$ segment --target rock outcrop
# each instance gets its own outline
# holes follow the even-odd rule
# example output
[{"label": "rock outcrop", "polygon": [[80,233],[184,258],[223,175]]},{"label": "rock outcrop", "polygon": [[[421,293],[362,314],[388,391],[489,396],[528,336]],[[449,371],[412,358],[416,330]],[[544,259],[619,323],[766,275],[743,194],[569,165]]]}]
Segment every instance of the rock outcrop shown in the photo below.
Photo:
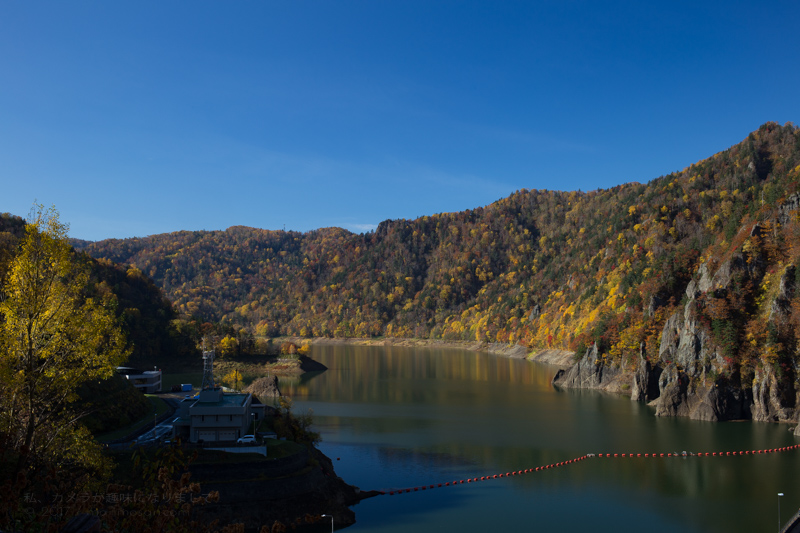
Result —
[{"label": "rock outcrop", "polygon": [[607,365],[599,356],[596,345],[592,345],[581,359],[568,370],[559,370],[554,377],[552,382],[554,386],[569,388],[601,389],[613,392],[624,392],[627,382],[624,378],[623,372],[618,368]]},{"label": "rock outcrop", "polygon": [[634,401],[650,402],[660,397],[659,380],[662,370],[660,366],[651,364],[644,354],[644,347],[640,346],[639,364],[633,376],[633,381],[631,399]]},{"label": "rock outcrop", "polygon": [[705,330],[699,327],[696,310],[696,304],[694,298],[690,298],[683,310],[675,313],[667,319],[662,331],[659,353],[659,360],[666,366],[673,364],[680,367],[691,378],[702,377],[709,368],[708,355],[710,340]]},{"label": "rock outcrop", "polygon": [[277,376],[272,376],[259,378],[252,382],[249,386],[244,389],[244,392],[251,393],[261,399],[266,398],[276,398],[281,396],[281,393],[278,387],[278,381]]},{"label": "rock outcrop", "polygon": [[791,300],[794,296],[795,290],[796,269],[792,264],[785,268],[780,280],[778,292],[770,307],[770,320],[778,320],[786,318],[790,311],[791,305]]},{"label": "rock outcrop", "polygon": [[660,382],[661,394],[657,401],[652,402],[656,409],[656,416],[683,416],[697,420],[712,421],[737,420],[749,418],[751,396],[748,392],[736,387],[721,382],[696,382],[690,379],[686,373],[682,372],[673,364],[664,369]]},{"label": "rock outcrop", "polygon": [[752,398],[753,402],[752,413],[753,420],[760,421],[770,421],[774,422],[790,420],[794,410],[783,406],[781,400],[780,387],[772,367],[766,367],[757,369],[752,386]]},{"label": "rock outcrop", "polygon": [[573,364],[575,352],[565,350],[553,349],[546,349],[531,354],[527,357],[529,361],[551,365],[566,369],[570,368]]},{"label": "rock outcrop", "polygon": [[788,223],[793,212],[797,211],[800,207],[800,193],[794,193],[787,198],[786,200],[779,208],[778,220],[783,225]]}]

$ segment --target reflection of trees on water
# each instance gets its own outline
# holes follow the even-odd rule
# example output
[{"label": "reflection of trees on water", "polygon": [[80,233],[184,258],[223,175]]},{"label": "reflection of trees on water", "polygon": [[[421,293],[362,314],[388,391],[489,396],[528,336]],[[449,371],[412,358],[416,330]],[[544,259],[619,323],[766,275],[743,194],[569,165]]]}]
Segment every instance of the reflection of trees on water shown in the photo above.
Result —
[{"label": "reflection of trees on water", "polygon": [[297,387],[303,383],[300,376],[278,376],[278,383],[279,387],[282,392],[286,389]]},{"label": "reflection of trees on water", "polygon": [[[439,349],[394,347],[334,346],[317,345],[312,348],[311,357],[322,362],[341,379],[324,379],[324,386],[313,382],[319,373],[302,375],[299,382],[281,381],[281,387],[321,387],[313,392],[322,398],[334,397],[340,400],[352,400],[368,396],[377,402],[391,402],[418,401],[430,396],[445,394],[458,394],[458,391],[445,393],[440,385],[447,382],[480,383],[504,382],[548,388],[553,373],[546,371],[533,371],[531,363],[504,357],[453,349]],[[409,386],[389,388],[385,379],[390,378],[394,380],[407,381]],[[300,390],[289,392],[293,397],[302,395]]]},{"label": "reflection of trees on water", "polygon": [[307,372],[299,376],[298,381],[295,383],[298,385],[305,385],[315,378],[324,374],[328,370],[323,370],[321,371],[317,371]]}]

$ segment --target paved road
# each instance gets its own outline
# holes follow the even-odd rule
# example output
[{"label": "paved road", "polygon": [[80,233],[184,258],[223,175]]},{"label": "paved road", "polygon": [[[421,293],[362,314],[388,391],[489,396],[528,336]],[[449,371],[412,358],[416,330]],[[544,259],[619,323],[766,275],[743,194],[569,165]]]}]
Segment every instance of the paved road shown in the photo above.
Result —
[{"label": "paved road", "polygon": [[135,443],[141,445],[145,445],[153,443],[153,441],[157,441],[172,434],[172,424],[170,420],[157,425],[155,428],[148,431],[135,439]]},{"label": "paved road", "polygon": [[151,445],[163,438],[168,438],[172,431],[172,421],[180,401],[183,397],[179,395],[170,394],[158,395],[166,403],[169,408],[167,412],[159,416],[157,420],[158,424],[154,427],[147,424],[127,436],[108,444],[108,447],[112,449],[126,449],[133,445]]}]

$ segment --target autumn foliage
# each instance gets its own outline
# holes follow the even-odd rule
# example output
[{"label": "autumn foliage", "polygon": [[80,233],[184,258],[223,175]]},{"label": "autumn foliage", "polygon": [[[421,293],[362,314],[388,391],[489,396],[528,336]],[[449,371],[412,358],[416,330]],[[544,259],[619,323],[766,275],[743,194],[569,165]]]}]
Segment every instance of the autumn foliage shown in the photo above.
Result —
[{"label": "autumn foliage", "polygon": [[[800,304],[793,298],[783,304],[784,313],[770,315],[770,307],[788,267],[800,263],[798,210],[792,202],[800,181],[800,132],[792,125],[767,123],[739,144],[684,169],[645,183],[629,183],[605,190],[581,191],[520,190],[486,207],[407,220],[386,220],[370,233],[354,234],[335,227],[303,233],[233,227],[223,231],[180,232],[143,238],[101,241],[84,247],[92,255],[135,267],[161,285],[181,315],[230,324],[258,336],[421,337],[522,344],[534,349],[551,347],[579,351],[595,342],[605,357],[625,365],[643,348],[648,355],[656,354],[665,320],[684,303],[686,287],[704,264],[711,274],[733,256],[741,253],[752,266],[748,279],[734,279],[735,288],[703,295],[698,303],[703,325],[733,366],[767,358],[788,368],[797,349]],[[772,327],[757,327],[769,319]]]}]

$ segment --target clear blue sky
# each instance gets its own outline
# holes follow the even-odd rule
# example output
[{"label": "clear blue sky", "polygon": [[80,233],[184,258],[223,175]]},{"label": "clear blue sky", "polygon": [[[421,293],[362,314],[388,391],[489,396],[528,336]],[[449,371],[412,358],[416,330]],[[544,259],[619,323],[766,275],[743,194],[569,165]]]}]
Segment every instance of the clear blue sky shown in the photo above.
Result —
[{"label": "clear blue sky", "polygon": [[34,201],[57,206],[73,237],[92,240],[141,236],[178,230],[221,229],[234,225],[305,231],[335,225],[360,233],[385,219],[407,218],[486,205],[519,189],[592,190],[631,181],[646,182],[730,147],[766,121],[800,121],[800,2],[556,1],[273,0],[120,2],[98,1],[41,2],[0,0],[0,210],[26,216]]}]

